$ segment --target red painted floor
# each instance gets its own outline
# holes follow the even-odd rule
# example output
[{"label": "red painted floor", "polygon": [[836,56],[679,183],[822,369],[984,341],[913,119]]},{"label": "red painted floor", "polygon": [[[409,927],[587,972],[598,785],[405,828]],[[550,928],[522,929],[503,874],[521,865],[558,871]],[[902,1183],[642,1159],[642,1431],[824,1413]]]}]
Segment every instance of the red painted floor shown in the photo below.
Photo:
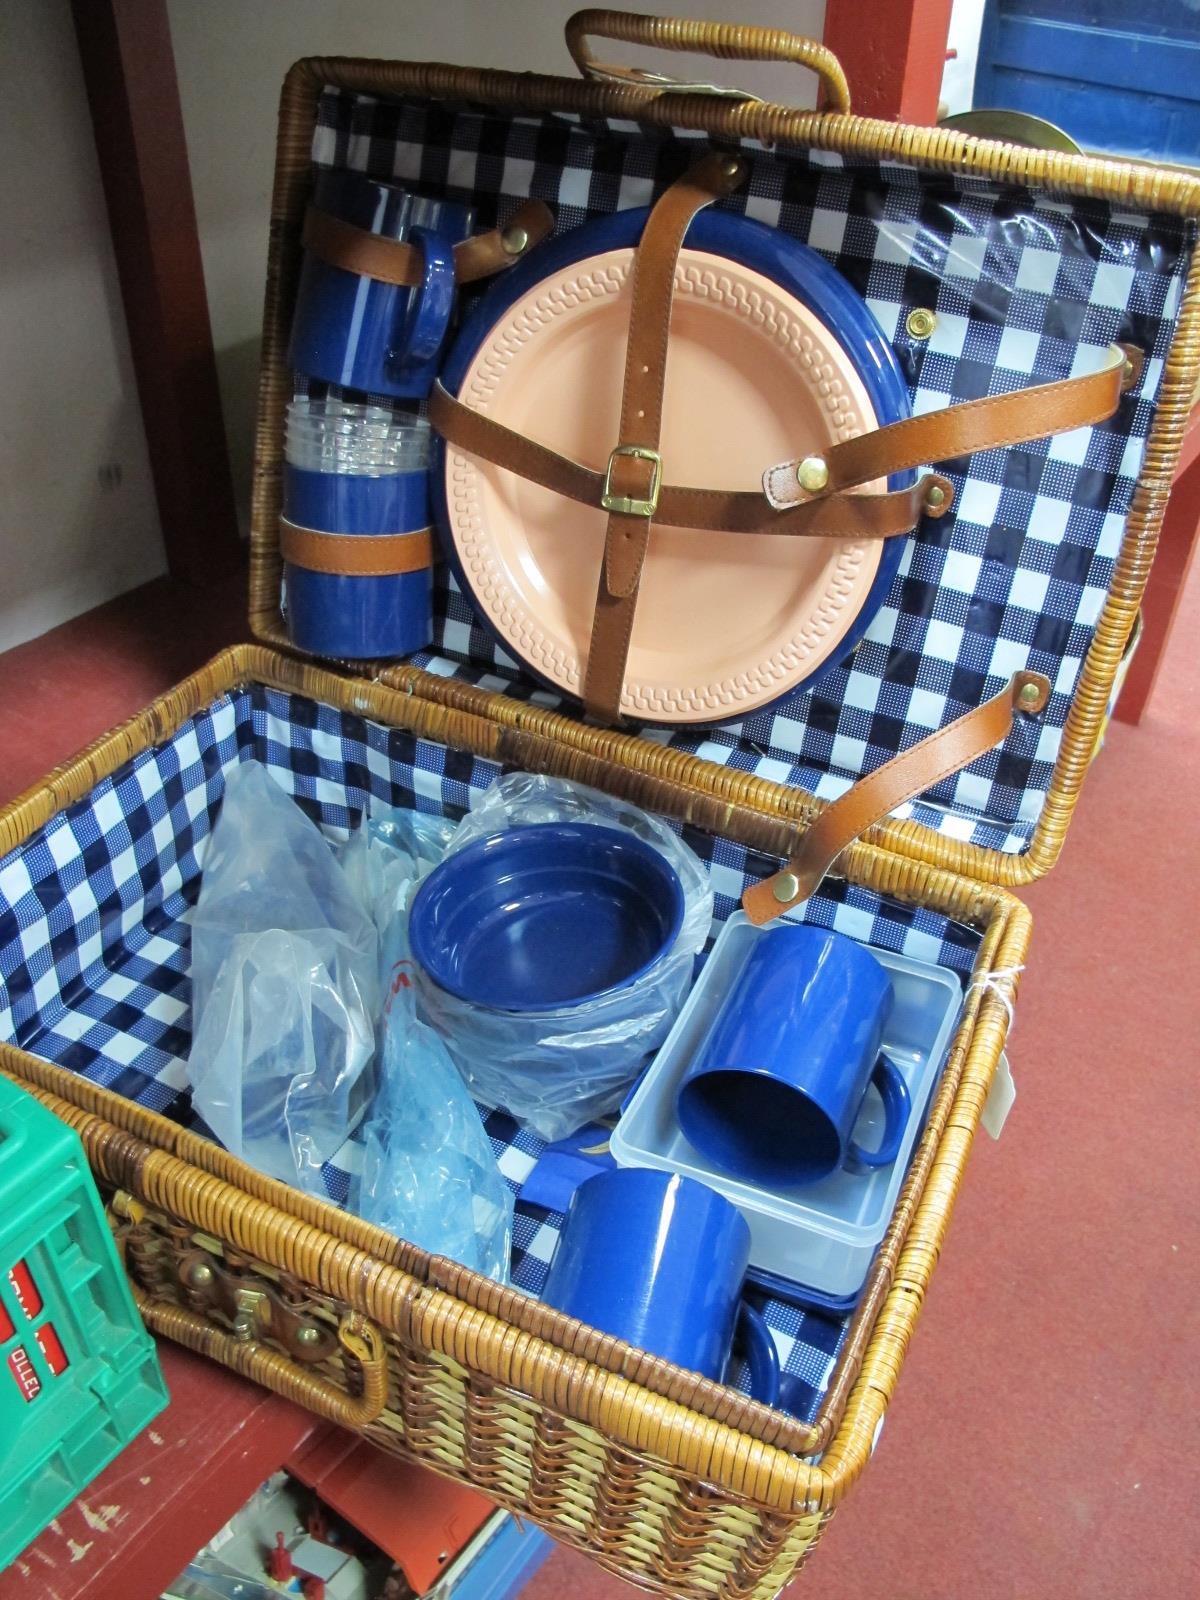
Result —
[{"label": "red painted floor", "polygon": [[249,638],[245,575],[239,575],[210,590],[196,590],[163,577],[0,656],[0,804],[16,796],[100,734],[141,710],[146,704],[228,645]]},{"label": "red painted floor", "polygon": [[[1200,1297],[1197,1280],[1200,1119],[1194,1058],[1200,950],[1192,921],[1198,860],[1191,799],[1200,789],[1199,572],[1182,607],[1156,698],[1140,728],[1115,725],[1083,799],[1062,864],[1027,896],[1035,911],[1034,945],[1010,1048],[1019,1097],[1000,1144],[981,1140],[875,1460],[832,1524],[795,1591],[841,1600],[1178,1600],[1200,1592],[1200,1534],[1195,1487],[1200,1426]],[[234,589],[203,597],[162,582],[0,658],[0,799],[11,795],[242,632],[243,602]],[[614,1600],[631,1590],[565,1550],[556,1554],[527,1587],[525,1600]]]}]

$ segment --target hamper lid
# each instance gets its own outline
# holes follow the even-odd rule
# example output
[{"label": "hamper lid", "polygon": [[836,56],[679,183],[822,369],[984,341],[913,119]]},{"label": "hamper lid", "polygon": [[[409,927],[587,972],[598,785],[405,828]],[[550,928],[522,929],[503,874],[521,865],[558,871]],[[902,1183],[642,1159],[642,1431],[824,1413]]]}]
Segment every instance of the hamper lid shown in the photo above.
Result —
[{"label": "hamper lid", "polygon": [[[913,155],[903,129],[874,124],[869,142],[836,116],[796,118],[811,146],[778,138],[779,108],[739,108],[739,132],[770,124],[777,142],[741,138],[750,181],[719,205],[719,215],[743,215],[815,250],[864,300],[893,350],[914,414],[1092,371],[1113,341],[1137,345],[1147,357],[1139,378],[1107,423],[938,465],[957,491],[951,512],[907,536],[886,594],[849,659],[828,666],[801,697],[720,724],[629,728],[647,740],[828,799],[998,692],[1020,670],[1045,674],[1053,691],[1041,716],[1017,716],[1005,742],[893,814],[916,822],[897,847],[941,861],[948,843],[959,869],[989,880],[1023,881],[1053,863],[1082,769],[1093,752],[1122,648],[1131,629],[1160,505],[1129,517],[1135,487],[1165,492],[1172,461],[1160,447],[1145,468],[1146,441],[1178,424],[1185,383],[1164,380],[1169,350],[1178,367],[1183,290],[1200,202],[1200,183],[1118,163],[1054,156],[1054,186],[1024,184],[1030,151],[949,137],[956,169]],[[480,229],[503,223],[531,195],[551,206],[558,237],[588,221],[652,203],[707,145],[705,107],[679,100],[670,126],[601,114],[629,94],[593,87],[597,115],[579,115],[577,83],[490,73],[493,103],[481,103],[478,77],[471,75],[472,100],[427,96],[417,68],[338,62],[338,88],[312,81],[312,165],[355,168],[472,205]],[[436,569],[434,645],[410,660],[445,685],[418,680],[417,692],[446,695],[465,683],[579,719],[579,707],[536,680],[502,648],[446,564]],[[278,431],[269,405],[260,422],[253,627],[260,637],[284,643],[278,608],[277,491]],[[308,183],[293,171],[276,185],[276,208],[285,221],[270,267],[281,290],[268,304],[262,382],[292,392],[284,371],[289,298]],[[408,676],[377,663],[360,670],[414,687]],[[485,290],[463,288],[463,317]]]}]

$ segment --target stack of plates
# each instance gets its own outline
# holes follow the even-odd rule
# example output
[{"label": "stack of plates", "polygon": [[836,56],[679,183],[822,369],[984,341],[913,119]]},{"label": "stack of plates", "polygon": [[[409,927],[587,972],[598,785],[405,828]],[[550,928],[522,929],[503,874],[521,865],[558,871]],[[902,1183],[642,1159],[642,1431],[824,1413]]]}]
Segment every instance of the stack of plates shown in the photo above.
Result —
[{"label": "stack of plates", "polygon": [[[711,209],[696,216],[677,266],[662,434],[665,483],[761,491],[763,469],[908,416],[908,394],[890,347],[859,295],[815,252],[765,225]],[[651,535],[628,661],[622,713],[637,721],[668,726],[735,721],[805,690],[857,644],[890,588],[905,542],[814,539],[656,527]],[[467,405],[601,472],[617,441],[634,252],[648,213],[639,209],[604,218],[546,243],[492,286],[466,324],[448,360],[442,382]],[[446,548],[464,590],[504,648],[545,684],[572,697],[580,694],[607,521],[604,511],[575,503],[447,446],[434,475]]]}]

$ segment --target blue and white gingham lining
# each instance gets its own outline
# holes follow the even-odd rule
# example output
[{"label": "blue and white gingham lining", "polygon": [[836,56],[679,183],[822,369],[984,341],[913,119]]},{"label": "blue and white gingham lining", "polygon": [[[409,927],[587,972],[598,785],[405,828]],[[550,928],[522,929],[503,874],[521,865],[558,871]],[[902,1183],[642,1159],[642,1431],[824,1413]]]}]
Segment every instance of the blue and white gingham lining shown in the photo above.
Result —
[{"label": "blue and white gingham lining", "polygon": [[[958,490],[954,511],[909,539],[893,588],[851,661],[783,711],[758,713],[732,729],[649,733],[688,751],[832,798],[863,774],[998,691],[1014,671],[1028,667],[1048,674],[1054,692],[1044,715],[1018,721],[1005,743],[900,812],[952,837],[1013,853],[1026,848],[1042,809],[1073,691],[1111,579],[1179,305],[1192,237],[1178,219],[1122,213],[1104,201],[1056,200],[1030,191],[888,165],[855,164],[833,154],[749,145],[751,182],[723,205],[779,228],[819,250],[863,295],[898,354],[917,412],[1090,369],[1114,338],[1138,344],[1149,357],[1141,381],[1109,424],[941,465]],[[317,164],[349,167],[474,205],[480,228],[504,220],[531,194],[555,209],[558,229],[653,200],[686,166],[698,137],[626,122],[587,122],[565,115],[529,116],[421,100],[385,101],[328,90],[321,101],[312,154]],[[438,578],[435,645],[418,664],[551,705],[497,645],[444,570]],[[904,318],[914,306],[935,309],[938,327],[926,342],[908,336]]]},{"label": "blue and white gingham lining", "polygon": [[[192,1117],[184,1067],[190,1044],[188,921],[227,768],[255,757],[332,837],[345,834],[367,802],[459,817],[500,772],[497,765],[300,697],[254,685],[219,698],[160,746],[142,752],[0,862],[0,1037],[189,1126]],[[835,880],[805,908],[809,918],[872,944],[968,973],[978,951],[978,934],[924,910],[900,906]],[[809,1419],[819,1404],[844,1334],[845,1321],[756,1294],[776,1338],[785,1369],[784,1405]],[[717,924],[737,906],[746,883],[772,869],[776,863],[728,842],[688,828],[683,834],[711,869]],[[540,1289],[562,1219],[557,1214],[517,1202],[513,1281],[532,1293]],[[484,1112],[502,1174],[517,1191],[543,1145],[501,1113]],[[330,1197],[343,1202],[359,1148],[351,1142],[323,1172]]]}]

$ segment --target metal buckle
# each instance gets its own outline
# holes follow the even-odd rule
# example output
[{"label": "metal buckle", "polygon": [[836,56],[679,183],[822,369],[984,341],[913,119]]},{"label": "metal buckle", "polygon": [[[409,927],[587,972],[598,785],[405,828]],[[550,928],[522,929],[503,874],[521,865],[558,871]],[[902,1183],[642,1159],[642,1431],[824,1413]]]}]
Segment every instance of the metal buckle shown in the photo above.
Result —
[{"label": "metal buckle", "polygon": [[[619,445],[612,450],[607,465],[600,505],[603,510],[628,515],[639,515],[649,518],[653,516],[657,508],[662,476],[662,458],[656,450],[630,445]],[[649,461],[652,465],[651,478],[646,498],[642,499],[614,494],[612,490],[612,476],[614,463],[618,457],[635,458]]]}]

